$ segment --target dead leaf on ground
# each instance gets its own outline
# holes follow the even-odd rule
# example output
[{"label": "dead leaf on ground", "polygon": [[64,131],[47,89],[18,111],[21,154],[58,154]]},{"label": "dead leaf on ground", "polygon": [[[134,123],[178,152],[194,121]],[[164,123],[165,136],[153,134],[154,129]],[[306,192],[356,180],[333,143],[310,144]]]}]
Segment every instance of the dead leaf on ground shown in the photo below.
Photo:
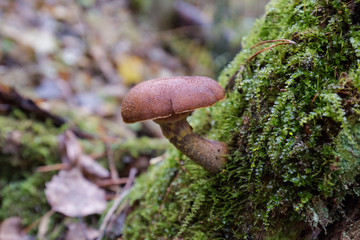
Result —
[{"label": "dead leaf on ground", "polygon": [[110,175],[109,171],[96,162],[90,156],[86,155],[82,154],[84,155],[81,155],[78,161],[79,161],[79,165],[81,169],[84,173],[88,174],[102,178],[106,178],[110,177]]},{"label": "dead leaf on ground", "polygon": [[62,213],[67,216],[71,217],[86,216],[91,214],[102,213],[105,209],[107,205],[105,197],[105,191],[83,177],[79,169],[75,168],[68,171],[63,170],[53,177],[51,181],[47,183],[45,191],[47,199],[53,210]]},{"label": "dead leaf on ground", "polygon": [[139,83],[142,81],[144,72],[145,63],[143,59],[137,56],[133,55],[126,55],[121,57],[118,62],[117,69],[118,74],[123,77],[123,83],[128,86]]},{"label": "dead leaf on ground", "polygon": [[0,24],[0,30],[2,34],[17,41],[18,43],[31,48],[37,53],[42,54],[49,54],[55,52],[57,49],[57,44],[55,36],[51,32],[44,29],[33,29],[29,28],[19,29],[19,26],[15,27],[8,23]]},{"label": "dead leaf on ground", "polygon": [[0,239],[3,240],[26,240],[28,237],[24,234],[21,233],[22,229],[21,224],[21,218],[17,217],[12,217],[5,219],[0,225]]},{"label": "dead leaf on ground", "polygon": [[62,156],[62,162],[71,166],[75,165],[78,159],[82,153],[82,149],[74,134],[70,131],[68,130],[63,134],[58,137],[58,145],[60,152]]},{"label": "dead leaf on ground", "polygon": [[58,140],[58,144],[62,157],[62,162],[70,167],[78,166],[84,174],[89,175],[94,177],[105,178],[109,177],[110,175],[109,171],[98,163],[92,158],[88,155],[84,154],[81,146],[76,137],[72,131],[67,130],[64,134],[60,135]]},{"label": "dead leaf on ground", "polygon": [[49,210],[45,215],[43,215],[39,223],[37,235],[37,239],[44,240],[42,239],[46,239],[46,235],[48,231],[50,226],[51,226],[51,217],[55,212],[53,210]]},{"label": "dead leaf on ground", "polygon": [[95,229],[87,227],[88,226],[82,225],[80,224],[82,223],[73,223],[68,226],[68,231],[66,235],[65,240],[78,240],[95,239],[98,237],[99,231]]},{"label": "dead leaf on ground", "polygon": [[21,144],[22,134],[20,131],[14,130],[16,131],[9,132],[6,136],[5,143],[3,147],[1,152],[5,154],[12,154],[16,156],[19,152],[20,146]]}]

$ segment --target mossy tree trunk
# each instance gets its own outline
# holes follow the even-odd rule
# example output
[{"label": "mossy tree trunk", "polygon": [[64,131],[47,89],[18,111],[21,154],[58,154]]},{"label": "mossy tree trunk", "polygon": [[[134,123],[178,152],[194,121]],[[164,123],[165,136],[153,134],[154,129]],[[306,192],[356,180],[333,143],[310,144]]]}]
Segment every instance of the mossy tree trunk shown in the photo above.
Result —
[{"label": "mossy tree trunk", "polygon": [[[225,69],[219,79],[227,91],[227,100],[211,108],[210,113],[206,110],[196,112],[191,119],[195,131],[228,143],[230,151],[226,168],[219,175],[208,174],[174,149],[170,150],[167,160],[155,167],[138,181],[131,195],[132,203],[136,203],[136,209],[128,218],[124,229],[127,239],[147,238],[224,239],[336,239],[346,235],[352,239],[360,234],[359,218],[354,212],[359,211],[360,141],[360,1],[304,1],[274,0],[267,7],[267,14],[257,22],[238,56]],[[279,45],[261,53],[251,60],[247,61],[254,53],[278,42],[269,43],[250,48],[263,40],[289,39],[297,44]],[[183,160],[185,165],[179,166]]]}]

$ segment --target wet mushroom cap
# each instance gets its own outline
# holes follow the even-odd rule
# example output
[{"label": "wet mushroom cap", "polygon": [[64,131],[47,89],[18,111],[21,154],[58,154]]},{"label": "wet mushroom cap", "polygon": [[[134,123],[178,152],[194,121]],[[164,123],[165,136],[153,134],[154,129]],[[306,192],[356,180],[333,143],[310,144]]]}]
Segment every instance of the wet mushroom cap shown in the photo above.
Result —
[{"label": "wet mushroom cap", "polygon": [[173,116],[172,115],[190,112],[196,109],[210,106],[225,98],[225,93],[221,85],[211,78],[200,76],[183,76],[179,77],[174,77],[149,80],[141,83],[132,88],[125,97],[121,105],[121,114],[125,123],[132,123],[140,121],[161,119]]}]

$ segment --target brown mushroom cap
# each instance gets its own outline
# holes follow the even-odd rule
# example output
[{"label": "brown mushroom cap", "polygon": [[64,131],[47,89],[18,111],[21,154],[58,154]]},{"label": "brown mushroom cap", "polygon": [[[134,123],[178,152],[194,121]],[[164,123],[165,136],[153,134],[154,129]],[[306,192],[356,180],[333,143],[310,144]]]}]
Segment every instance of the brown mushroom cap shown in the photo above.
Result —
[{"label": "brown mushroom cap", "polygon": [[196,109],[210,106],[225,98],[225,93],[221,85],[211,78],[200,76],[179,76],[181,77],[160,78],[146,81],[139,84],[132,88],[127,94],[123,100],[121,107],[121,115],[125,123],[132,123],[147,120],[163,119],[174,115],[192,111]]}]

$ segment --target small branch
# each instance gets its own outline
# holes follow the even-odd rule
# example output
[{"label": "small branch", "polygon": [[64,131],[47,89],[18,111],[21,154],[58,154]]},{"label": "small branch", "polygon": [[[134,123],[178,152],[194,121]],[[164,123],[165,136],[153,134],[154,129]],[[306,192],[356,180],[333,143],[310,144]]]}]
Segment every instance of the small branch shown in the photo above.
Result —
[{"label": "small branch", "polygon": [[99,187],[105,187],[113,185],[120,185],[125,184],[130,180],[127,178],[118,178],[114,179],[109,179],[99,180],[95,181],[95,184]]},{"label": "small branch", "polygon": [[88,236],[87,235],[86,230],[86,226],[84,222],[83,223],[83,219],[82,217],[78,217],[79,222],[81,231],[85,240],[90,240]]},{"label": "small branch", "polygon": [[106,147],[106,151],[107,155],[108,163],[110,171],[110,174],[111,180],[115,180],[119,178],[113,158],[113,154],[111,149],[111,145],[107,142],[105,142]]},{"label": "small branch", "polygon": [[114,203],[107,213],[102,224],[101,225],[99,229],[99,235],[97,239],[98,240],[104,239],[103,238],[104,235],[108,224],[115,211],[122,202],[127,195],[129,194],[130,190],[131,189],[128,189],[123,191],[122,192],[114,201]]},{"label": "small branch", "polygon": [[30,115],[32,115],[37,119],[44,121],[47,119],[51,119],[53,123],[56,127],[59,127],[66,123],[66,120],[47,111],[40,108],[33,100],[26,98],[22,97],[15,89],[6,87],[1,85],[0,90],[0,102],[4,104],[9,104],[10,106],[14,106],[20,109],[26,113]]},{"label": "small branch", "polygon": [[192,176],[192,175],[184,166],[184,162],[180,160],[177,159],[177,160],[179,163],[181,170],[185,173],[190,176]]},{"label": "small branch", "polygon": [[44,218],[48,218],[54,214],[56,212],[53,210],[49,210],[48,212],[43,215],[43,216],[36,220],[31,223],[31,224],[21,231],[21,233],[25,235],[38,226],[40,223]]},{"label": "small branch", "polygon": [[249,48],[252,49],[260,45],[268,43],[277,42],[288,42],[290,44],[297,44],[294,41],[286,39],[278,39],[274,40],[268,40],[260,42]]},{"label": "small branch", "polygon": [[311,103],[311,109],[313,109],[313,104],[315,100],[319,93],[320,92],[317,92]]},{"label": "small branch", "polygon": [[124,188],[124,190],[126,190],[130,188],[134,181],[135,177],[137,173],[137,169],[135,168],[131,168],[129,173],[128,180]]},{"label": "small branch", "polygon": [[280,45],[289,44],[296,44],[296,43],[292,41],[290,42],[284,42],[276,44],[261,50],[252,55],[252,56],[245,61],[246,62],[248,62],[254,58],[259,54],[263,52],[273,48]]},{"label": "small branch", "polygon": [[160,213],[166,201],[171,190],[173,186],[173,183],[176,181],[180,174],[180,171],[178,171],[176,175],[171,182],[168,188],[167,187],[167,191],[161,204],[158,212]]},{"label": "small branch", "polygon": [[137,171],[137,169],[135,168],[131,168],[129,175],[128,180],[123,190],[119,196],[115,199],[113,204],[109,210],[108,211],[99,229],[99,235],[97,239],[98,240],[104,239],[103,238],[103,237],[106,231],[107,226],[113,215],[116,210],[123,201],[128,194],[129,194],[131,185],[133,184]]},{"label": "small branch", "polygon": [[0,114],[8,113],[10,110],[10,105],[8,104],[1,104],[0,102]]},{"label": "small branch", "polygon": [[338,79],[340,80],[340,77],[338,73],[337,72],[337,67],[334,68],[335,72],[335,73]]},{"label": "small branch", "polygon": [[[37,120],[44,122],[48,119],[50,119],[55,127],[60,127],[63,125],[69,123],[65,119],[61,117],[51,113],[39,107],[36,102],[28,98],[26,98],[19,94],[16,90],[5,85],[0,83],[0,103],[10,105],[5,109],[8,110],[14,107],[19,109],[29,116],[33,116]],[[80,130],[76,128],[72,128],[72,130],[78,138],[87,139],[93,139],[93,136]]]},{"label": "small branch", "polygon": [[39,172],[47,172],[61,170],[65,169],[67,166],[67,165],[63,163],[58,163],[60,164],[55,164],[51,165],[43,166],[38,167],[36,171]]}]

